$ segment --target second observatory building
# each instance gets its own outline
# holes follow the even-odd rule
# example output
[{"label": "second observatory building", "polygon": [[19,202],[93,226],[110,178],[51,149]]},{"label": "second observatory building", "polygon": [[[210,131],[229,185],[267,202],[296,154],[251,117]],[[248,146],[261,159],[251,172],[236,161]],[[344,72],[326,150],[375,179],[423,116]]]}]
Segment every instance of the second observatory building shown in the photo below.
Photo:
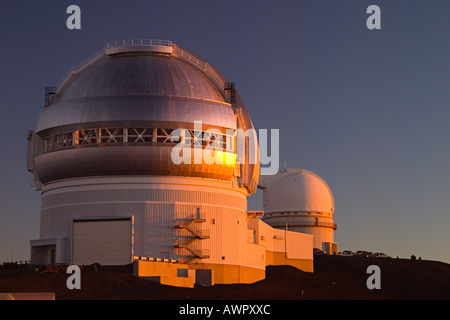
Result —
[{"label": "second observatory building", "polygon": [[333,217],[335,209],[334,197],[328,184],[318,175],[308,170],[302,169],[285,168],[284,171],[278,173],[272,176],[263,176],[260,182],[259,188],[263,189],[263,200],[264,214],[263,221],[275,228],[280,229],[285,229],[310,234],[314,236],[313,246],[317,249],[322,250],[326,253],[331,254],[337,254],[337,245],[334,241],[334,231],[337,227]]}]

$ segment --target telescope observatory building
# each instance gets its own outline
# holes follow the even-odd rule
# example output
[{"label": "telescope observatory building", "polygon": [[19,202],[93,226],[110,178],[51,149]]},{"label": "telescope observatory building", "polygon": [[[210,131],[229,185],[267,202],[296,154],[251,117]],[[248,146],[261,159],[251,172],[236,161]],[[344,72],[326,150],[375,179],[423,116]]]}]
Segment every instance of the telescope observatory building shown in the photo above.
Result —
[{"label": "telescope observatory building", "polygon": [[[161,283],[189,287],[196,283],[250,283],[264,279],[266,265],[292,265],[305,271],[313,272],[313,235],[304,233],[304,228],[283,230],[272,215],[262,221],[263,211],[247,211],[247,197],[256,192],[259,181],[259,156],[237,153],[236,133],[239,129],[248,134],[244,140],[245,150],[258,149],[252,122],[243,101],[232,83],[218,70],[202,58],[169,41],[155,40],[131,40],[112,43],[82,64],[72,69],[58,87],[46,88],[45,106],[38,119],[35,130],[28,132],[27,169],[32,174],[34,185],[41,193],[40,230],[39,239],[31,240],[31,264],[84,264],[121,265],[133,263],[136,276],[157,278]],[[205,161],[204,155],[208,151],[214,161]],[[183,155],[182,161],[174,161],[174,155]]]},{"label": "telescope observatory building", "polygon": [[326,182],[318,175],[310,171],[303,169],[297,169],[287,168],[283,171],[271,176],[263,176],[260,182],[259,188],[263,189],[263,200],[264,216],[262,220],[274,228],[283,229],[314,235],[313,247],[322,250],[328,254],[337,254],[337,245],[334,241],[334,231],[337,227],[333,217],[335,209],[334,198],[330,188]]}]

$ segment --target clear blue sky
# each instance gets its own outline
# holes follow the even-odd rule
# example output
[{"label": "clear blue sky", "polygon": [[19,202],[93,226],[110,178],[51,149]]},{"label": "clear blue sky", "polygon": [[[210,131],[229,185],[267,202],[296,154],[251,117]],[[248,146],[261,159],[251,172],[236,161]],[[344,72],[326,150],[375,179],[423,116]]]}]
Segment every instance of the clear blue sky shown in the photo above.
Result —
[{"label": "clear blue sky", "polygon": [[[39,113],[43,110],[44,87],[57,84],[71,67],[79,63],[111,41],[135,38],[151,38],[172,40],[180,46],[197,53],[219,68],[237,86],[257,129],[280,129],[280,163],[287,162],[288,167],[303,168],[317,173],[327,181],[334,193],[336,205],[335,221],[338,225],[335,237],[339,249],[383,251],[393,256],[408,257],[412,254],[428,259],[450,262],[450,141],[450,2],[444,0],[372,1],[356,0],[314,1],[186,0],[182,1],[104,0],[99,1],[3,0],[0,4],[0,135],[2,144],[0,156],[0,261],[29,259],[29,240],[39,238],[40,194],[30,187],[26,164],[26,132],[35,127]],[[66,29],[66,8],[72,4],[80,5],[82,30]],[[366,9],[371,3],[381,7],[381,30],[368,30]],[[249,200],[250,209],[261,209],[261,193]]]}]

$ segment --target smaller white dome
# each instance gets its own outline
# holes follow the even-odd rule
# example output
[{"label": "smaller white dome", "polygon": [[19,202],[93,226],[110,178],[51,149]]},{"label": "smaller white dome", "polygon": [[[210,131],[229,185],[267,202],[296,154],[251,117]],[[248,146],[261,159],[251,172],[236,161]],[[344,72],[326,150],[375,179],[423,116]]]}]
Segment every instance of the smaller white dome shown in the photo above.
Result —
[{"label": "smaller white dome", "polygon": [[334,198],[330,188],[324,180],[316,174],[310,171],[302,169],[289,169],[271,176],[262,176],[259,187],[263,189],[264,207],[265,214],[269,213],[284,212],[310,212],[327,213],[333,216],[334,210]]}]

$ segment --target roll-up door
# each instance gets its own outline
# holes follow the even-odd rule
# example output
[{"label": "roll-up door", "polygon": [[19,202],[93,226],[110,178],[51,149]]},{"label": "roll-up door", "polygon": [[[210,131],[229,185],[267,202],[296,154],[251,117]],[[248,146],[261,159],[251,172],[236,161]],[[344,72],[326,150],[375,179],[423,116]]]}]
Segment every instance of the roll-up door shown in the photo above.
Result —
[{"label": "roll-up door", "polygon": [[132,221],[130,217],[123,219],[80,220],[74,220],[73,225],[73,232],[72,263],[77,265],[97,263],[104,265],[123,265],[131,263],[132,233]]}]

